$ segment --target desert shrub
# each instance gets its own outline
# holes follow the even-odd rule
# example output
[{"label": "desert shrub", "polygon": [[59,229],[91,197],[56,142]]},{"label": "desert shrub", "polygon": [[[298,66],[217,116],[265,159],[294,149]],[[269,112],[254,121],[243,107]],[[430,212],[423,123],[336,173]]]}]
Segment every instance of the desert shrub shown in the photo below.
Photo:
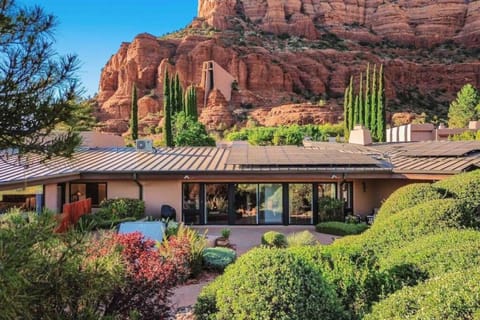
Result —
[{"label": "desert shrub", "polygon": [[[200,319],[249,319],[340,319],[344,318],[344,314],[332,289],[310,265],[287,251],[274,248],[258,248],[252,250],[239,258],[236,263],[228,267],[220,280],[221,284],[216,287],[214,308],[212,298],[201,300],[207,310]],[[213,310],[217,310],[216,314],[207,313]],[[205,290],[211,291],[216,285]],[[196,313],[201,309],[196,308]],[[205,297],[204,292],[200,295]]]},{"label": "desert shrub", "polygon": [[236,252],[232,249],[221,247],[215,247],[213,248],[206,248],[203,252],[203,262],[205,267],[218,271],[223,271],[227,266],[235,261],[236,257]]},{"label": "desert shrub", "polygon": [[476,227],[480,226],[480,170],[476,170],[472,172],[459,174],[444,180],[434,183],[434,187],[444,189],[455,197],[463,202],[467,210],[471,210],[474,211],[475,223]]},{"label": "desert shrub", "polygon": [[445,192],[435,187],[431,184],[425,183],[417,183],[404,186],[398,189],[389,196],[381,206],[375,219],[375,223],[387,218],[394,214],[411,207],[431,200],[440,199],[445,197]]},{"label": "desert shrub", "polygon": [[363,232],[369,228],[367,224],[363,223],[347,223],[335,221],[331,221],[327,222],[322,222],[316,225],[315,228],[317,232],[329,234],[342,236],[359,234]]},{"label": "desert shrub", "polygon": [[406,287],[383,300],[373,307],[371,313],[365,316],[365,320],[384,319],[443,319],[447,320],[466,319],[479,319],[480,313],[480,270],[476,267],[466,272],[450,273],[427,281],[414,287]]},{"label": "desert shrub", "polygon": [[471,211],[465,209],[461,202],[453,199],[441,199],[426,202],[404,210],[394,215],[389,218],[375,223],[368,231],[363,234],[361,241],[367,246],[374,249],[378,253],[384,253],[388,254],[389,250],[400,247],[411,241],[423,236],[439,232],[450,228],[461,229],[467,227],[471,227],[474,223]]},{"label": "desert shrub", "polygon": [[185,281],[188,277],[197,275],[202,271],[203,252],[206,247],[207,243],[205,234],[201,235],[195,230],[186,226],[181,222],[178,226],[176,235],[171,235],[169,238],[162,242],[159,248],[160,255],[164,258],[175,262],[183,272],[178,272],[179,280]]},{"label": "desert shrub", "polygon": [[96,214],[100,216],[105,220],[124,219],[122,218],[132,217],[138,219],[143,218],[145,211],[145,204],[143,200],[136,199],[122,198],[115,199],[107,199],[103,200],[100,204],[100,210]]},{"label": "desert shrub", "polygon": [[288,248],[289,247],[310,246],[312,246],[318,244],[318,242],[316,238],[313,234],[306,230],[305,231],[292,233],[288,235],[287,235],[286,239]]},{"label": "desert shrub", "polygon": [[91,319],[100,318],[103,312],[99,302],[104,301],[115,288],[123,284],[123,267],[118,252],[91,257],[88,250],[91,246],[91,239],[88,235],[72,229],[63,234],[57,234],[53,232],[57,224],[54,216],[46,212],[39,215],[35,213],[22,213],[17,210],[0,217],[0,267],[1,271],[0,284],[0,302],[1,308],[0,319]]},{"label": "desert shrub", "polygon": [[447,230],[441,233],[429,235],[415,240],[415,241],[404,246],[391,250],[380,262],[381,268],[390,273],[392,278],[397,278],[396,282],[411,285],[429,278],[440,276],[445,273],[468,269],[472,266],[480,264],[480,232],[472,230]]},{"label": "desert shrub", "polygon": [[279,232],[273,231],[268,231],[262,235],[261,242],[261,244],[265,246],[272,247],[283,248],[287,246],[287,241],[285,235]]}]

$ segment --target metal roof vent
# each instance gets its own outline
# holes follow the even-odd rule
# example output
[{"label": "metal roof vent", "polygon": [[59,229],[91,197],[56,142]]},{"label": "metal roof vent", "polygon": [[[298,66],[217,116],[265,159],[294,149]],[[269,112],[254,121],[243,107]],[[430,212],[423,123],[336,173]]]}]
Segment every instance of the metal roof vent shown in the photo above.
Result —
[{"label": "metal roof vent", "polygon": [[153,150],[153,141],[149,139],[139,139],[137,140],[136,141],[136,149],[137,151],[148,152],[152,152]]}]

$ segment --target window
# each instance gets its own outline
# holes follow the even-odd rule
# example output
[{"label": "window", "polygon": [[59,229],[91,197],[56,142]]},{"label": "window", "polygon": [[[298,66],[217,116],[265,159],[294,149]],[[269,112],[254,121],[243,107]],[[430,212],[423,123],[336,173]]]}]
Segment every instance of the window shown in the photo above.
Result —
[{"label": "window", "polygon": [[205,202],[206,224],[228,224],[228,184],[205,184]]},{"label": "window", "polygon": [[344,205],[343,200],[337,199],[336,194],[337,194],[336,185],[335,183],[318,183],[318,219],[320,222],[325,221],[344,221],[344,211],[343,207]]},{"label": "window", "polygon": [[99,206],[100,203],[107,198],[107,183],[72,183],[70,189],[70,202],[74,202],[88,198],[92,198],[92,206]]},{"label": "window", "polygon": [[183,221],[187,224],[200,224],[201,218],[200,202],[201,186],[199,183],[184,183],[183,186],[183,202],[182,206],[183,210]]},{"label": "window", "polygon": [[313,211],[312,207],[313,199],[313,188],[312,184],[289,184],[289,224],[313,224]]}]

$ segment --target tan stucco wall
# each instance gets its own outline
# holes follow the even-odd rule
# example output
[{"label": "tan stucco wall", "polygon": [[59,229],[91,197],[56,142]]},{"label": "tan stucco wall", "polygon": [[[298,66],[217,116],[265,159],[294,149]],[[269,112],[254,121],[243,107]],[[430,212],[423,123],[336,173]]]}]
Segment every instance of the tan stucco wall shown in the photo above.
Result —
[{"label": "tan stucco wall", "polygon": [[167,180],[165,181],[141,181],[144,191],[144,198],[146,209],[146,215],[151,216],[160,216],[160,210],[162,205],[169,205],[175,208],[177,216],[177,221],[181,221],[181,181],[175,180]]},{"label": "tan stucco wall", "polygon": [[55,213],[59,213],[58,202],[57,188],[57,184],[50,184],[44,186],[45,194],[44,193],[45,201],[45,208],[50,210]]},{"label": "tan stucco wall", "polygon": [[108,181],[107,188],[107,199],[124,198],[128,198],[139,199],[139,187],[134,181],[122,180],[120,181]]},{"label": "tan stucco wall", "polygon": [[[389,180],[358,180],[354,181],[354,213],[363,216],[372,214],[375,208],[380,208],[383,202],[395,191],[399,188],[406,185],[419,182],[415,180],[401,180],[391,179]],[[363,181],[365,184],[365,192],[363,186]],[[426,182],[425,180],[420,182]]]}]

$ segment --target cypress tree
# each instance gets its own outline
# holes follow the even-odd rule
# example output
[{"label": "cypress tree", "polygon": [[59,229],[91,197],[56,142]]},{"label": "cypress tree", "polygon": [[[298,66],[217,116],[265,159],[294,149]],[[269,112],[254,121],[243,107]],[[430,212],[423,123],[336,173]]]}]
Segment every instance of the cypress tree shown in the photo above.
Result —
[{"label": "cypress tree", "polygon": [[350,79],[349,88],[348,99],[349,119],[349,129],[350,131],[354,129],[353,128],[355,124],[355,111],[353,103],[353,76],[351,76]]},{"label": "cypress tree", "polygon": [[379,77],[378,83],[377,102],[377,138],[379,142],[384,142],[385,140],[385,112],[384,99],[383,76],[383,65],[381,65],[380,68],[378,77]]},{"label": "cypress tree", "polygon": [[135,84],[133,84],[132,94],[131,105],[131,117],[130,124],[131,132],[131,136],[134,141],[138,139],[138,105],[137,100],[138,102],[137,93],[137,89]]},{"label": "cypress tree", "polygon": [[176,107],[177,113],[183,110],[183,90],[181,85],[180,82],[178,73],[177,73],[175,78],[175,82],[176,100]]},{"label": "cypress tree", "polygon": [[366,127],[366,128],[371,129],[370,124],[370,102],[369,104],[370,96],[370,84],[369,79],[370,69],[370,65],[368,62],[367,67],[365,84],[364,111],[365,109],[364,118],[364,123]]},{"label": "cypress tree", "polygon": [[359,104],[359,97],[357,94],[355,97],[354,109],[354,113],[355,125],[360,124]]},{"label": "cypress tree", "polygon": [[349,133],[349,126],[350,128],[349,122],[349,118],[348,101],[349,87],[347,87],[345,88],[344,97],[344,137],[348,137]]},{"label": "cypress tree", "polygon": [[359,110],[359,124],[364,125],[365,125],[364,121],[365,117],[365,112],[363,104],[363,73],[360,73],[359,93],[359,104],[358,102]]},{"label": "cypress tree", "polygon": [[171,83],[169,77],[167,69],[164,78],[164,127],[163,132],[165,145],[168,147],[173,147],[172,119],[171,90]]},{"label": "cypress tree", "polygon": [[370,128],[372,135],[373,138],[377,139],[377,128],[376,124],[377,120],[377,111],[376,107],[377,103],[376,80],[376,65],[375,63],[373,71],[372,82],[370,109],[371,109],[370,114]]},{"label": "cypress tree", "polygon": [[185,106],[184,110],[186,114],[196,120],[198,119],[196,103],[196,91],[194,86],[189,86],[186,91],[185,96]]}]

